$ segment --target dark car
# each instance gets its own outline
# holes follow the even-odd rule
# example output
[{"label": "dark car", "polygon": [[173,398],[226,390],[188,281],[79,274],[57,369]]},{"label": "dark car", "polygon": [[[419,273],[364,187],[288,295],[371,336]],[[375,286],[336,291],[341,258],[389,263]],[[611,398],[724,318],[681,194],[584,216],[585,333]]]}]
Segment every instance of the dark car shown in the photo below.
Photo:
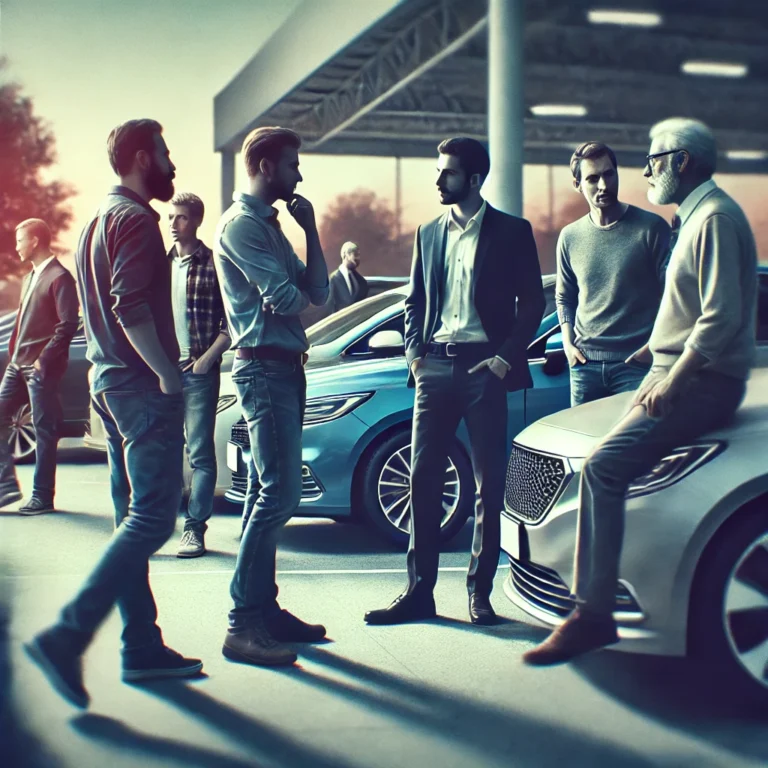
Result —
[{"label": "dark car", "polygon": [[[90,364],[86,358],[86,343],[81,323],[71,345],[69,357],[69,364],[61,383],[59,390],[63,414],[61,437],[82,437],[85,432],[89,416],[89,392],[88,371]],[[17,412],[12,423],[10,442],[14,458],[18,461],[29,457],[34,453],[36,445],[35,431],[32,423],[30,406],[27,401]],[[10,337],[18,314],[14,311],[0,318],[0,371],[4,373],[8,360],[8,350]]]}]

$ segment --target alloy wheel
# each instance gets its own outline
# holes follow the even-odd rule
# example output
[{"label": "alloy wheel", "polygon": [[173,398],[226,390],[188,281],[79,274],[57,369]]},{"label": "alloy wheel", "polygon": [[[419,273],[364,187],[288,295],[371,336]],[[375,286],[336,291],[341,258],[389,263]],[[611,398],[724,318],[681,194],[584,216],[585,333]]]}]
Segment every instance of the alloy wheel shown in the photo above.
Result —
[{"label": "alloy wheel", "polygon": [[36,438],[34,426],[32,420],[32,414],[29,404],[24,404],[16,413],[12,419],[9,440],[9,444],[12,455],[15,460],[19,460],[29,456],[36,450]]},{"label": "alloy wheel", "polygon": [[763,533],[755,539],[745,551],[732,570],[726,585],[723,615],[725,633],[734,657],[745,671],[758,683],[768,690],[768,533]]},{"label": "alloy wheel", "polygon": [[[410,490],[411,468],[411,445],[406,445],[395,452],[385,463],[379,475],[377,491],[382,512],[392,526],[405,533],[410,533],[410,523],[411,513],[410,506],[411,494]],[[442,501],[444,513],[440,528],[445,527],[458,512],[461,493],[461,483],[458,469],[449,456],[445,474]]]}]

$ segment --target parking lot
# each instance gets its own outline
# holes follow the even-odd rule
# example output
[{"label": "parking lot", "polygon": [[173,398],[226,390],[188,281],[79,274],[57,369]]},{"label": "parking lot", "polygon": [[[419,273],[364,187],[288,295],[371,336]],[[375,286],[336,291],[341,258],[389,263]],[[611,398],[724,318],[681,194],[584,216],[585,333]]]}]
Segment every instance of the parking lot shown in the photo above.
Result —
[{"label": "parking lot", "polygon": [[[322,520],[295,520],[285,531],[278,561],[281,604],[306,619],[327,624],[330,642],[300,649],[299,665],[282,672],[227,663],[220,653],[229,605],[228,586],[238,547],[239,514],[226,504],[213,519],[207,536],[208,556],[195,560],[176,559],[176,536],[152,560],[152,579],[166,642],[184,653],[203,657],[205,674],[200,680],[128,686],[119,681],[119,618],[111,616],[86,657],[86,683],[93,697],[90,711],[81,715],[64,703],[24,657],[19,644],[51,621],[96,560],[111,529],[111,505],[103,456],[79,448],[61,451],[56,514],[26,519],[7,511],[0,512],[0,540],[3,552],[0,588],[10,615],[7,650],[11,665],[9,732],[2,735],[3,765],[24,766],[256,766],[367,768],[382,766],[764,766],[768,760],[767,713],[735,708],[710,688],[706,669],[686,661],[601,652],[572,665],[543,670],[524,667],[519,656],[545,635],[543,631],[519,621],[521,616],[503,595],[501,585],[508,572],[501,563],[493,601],[504,622],[492,628],[473,628],[467,619],[464,577],[471,537],[467,526],[444,553],[436,595],[439,618],[426,623],[394,627],[365,627],[364,611],[388,604],[405,582],[404,557],[363,527]],[[32,467],[22,465],[19,479],[29,489]]]}]

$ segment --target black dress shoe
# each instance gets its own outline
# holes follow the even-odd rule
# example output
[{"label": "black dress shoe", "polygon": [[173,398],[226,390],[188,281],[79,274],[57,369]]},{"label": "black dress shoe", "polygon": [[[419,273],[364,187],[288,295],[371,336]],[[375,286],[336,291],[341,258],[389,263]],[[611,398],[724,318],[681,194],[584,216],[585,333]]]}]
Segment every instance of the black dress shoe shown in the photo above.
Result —
[{"label": "black dress shoe", "polygon": [[369,611],[365,615],[365,622],[372,625],[390,625],[431,619],[436,617],[436,609],[433,595],[420,596],[404,593],[396,598],[387,608]]},{"label": "black dress shoe", "polygon": [[472,624],[481,625],[493,625],[497,623],[497,617],[488,597],[478,594],[471,594],[469,597],[469,615]]}]

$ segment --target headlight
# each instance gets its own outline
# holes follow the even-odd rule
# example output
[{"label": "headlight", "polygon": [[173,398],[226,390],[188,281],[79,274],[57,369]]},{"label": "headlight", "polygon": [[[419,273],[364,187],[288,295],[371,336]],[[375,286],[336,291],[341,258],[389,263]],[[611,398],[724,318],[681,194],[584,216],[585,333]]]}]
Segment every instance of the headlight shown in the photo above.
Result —
[{"label": "headlight", "polygon": [[309,425],[328,422],[339,418],[349,413],[366,401],[375,393],[365,392],[333,396],[320,397],[307,400],[304,419],[304,424]]},{"label": "headlight", "polygon": [[234,395],[225,395],[220,397],[219,397],[216,410],[216,414],[220,413],[233,405],[237,401],[237,397]]},{"label": "headlight", "polygon": [[629,487],[626,498],[632,498],[650,494],[665,489],[678,482],[718,455],[725,449],[727,444],[721,441],[711,442],[682,447],[675,450],[663,459],[649,472],[634,481]]}]

